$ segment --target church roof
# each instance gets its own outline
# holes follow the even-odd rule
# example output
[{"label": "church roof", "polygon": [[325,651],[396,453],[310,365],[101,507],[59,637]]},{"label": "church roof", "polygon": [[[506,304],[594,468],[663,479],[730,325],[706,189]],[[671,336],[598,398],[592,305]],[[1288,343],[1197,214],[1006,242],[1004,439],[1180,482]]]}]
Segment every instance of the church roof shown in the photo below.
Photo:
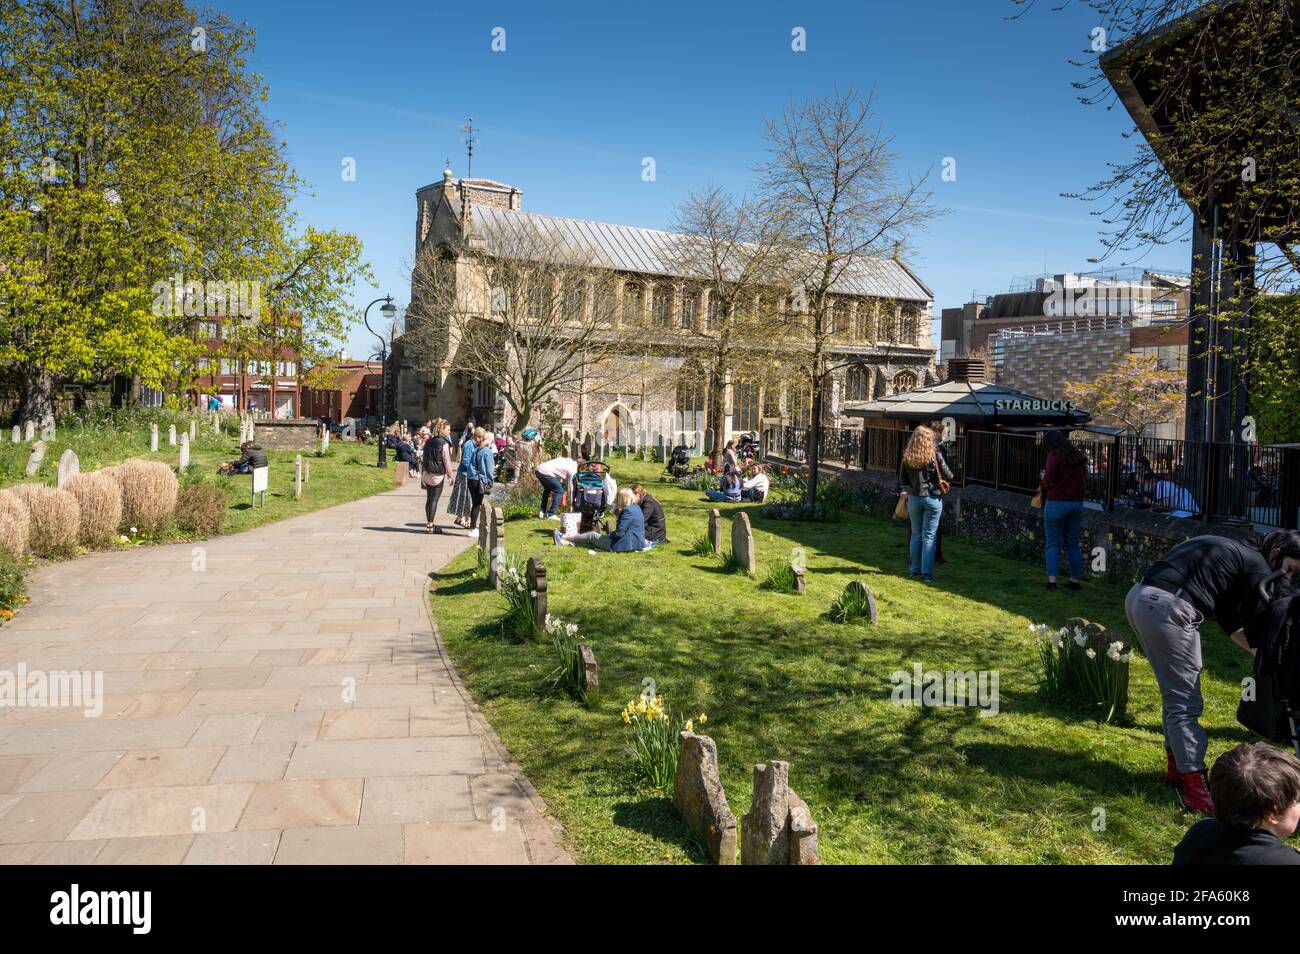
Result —
[{"label": "church roof", "polygon": [[[472,205],[473,238],[483,241],[490,253],[494,244],[510,248],[508,238],[513,231],[524,228],[556,236],[557,241],[591,259],[592,265],[625,272],[682,277],[680,269],[672,263],[682,257],[673,250],[686,239],[678,233],[503,209],[486,205]],[[933,294],[903,262],[892,258],[857,259],[832,288],[833,292],[921,302],[933,301]]]}]

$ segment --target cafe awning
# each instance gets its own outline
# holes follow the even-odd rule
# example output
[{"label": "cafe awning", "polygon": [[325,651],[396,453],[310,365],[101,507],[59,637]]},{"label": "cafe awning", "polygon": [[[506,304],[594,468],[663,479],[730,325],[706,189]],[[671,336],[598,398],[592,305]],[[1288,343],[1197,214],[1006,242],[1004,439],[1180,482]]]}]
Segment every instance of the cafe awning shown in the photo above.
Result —
[{"label": "cafe awning", "polygon": [[1041,398],[1003,386],[982,381],[950,380],[939,384],[898,393],[872,401],[846,403],[841,411],[849,417],[912,421],[938,420],[948,417],[965,426],[1000,427],[1020,427],[1038,424],[1059,426],[1085,424],[1092,416],[1064,398]]}]

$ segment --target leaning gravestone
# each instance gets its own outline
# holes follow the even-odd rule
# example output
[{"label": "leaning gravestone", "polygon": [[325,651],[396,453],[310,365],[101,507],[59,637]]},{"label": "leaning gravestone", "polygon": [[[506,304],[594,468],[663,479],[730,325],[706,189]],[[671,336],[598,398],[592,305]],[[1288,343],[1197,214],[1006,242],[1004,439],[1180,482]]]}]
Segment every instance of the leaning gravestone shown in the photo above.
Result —
[{"label": "leaning gravestone", "polygon": [[180,435],[178,471],[182,473],[188,468],[190,461],[190,436],[187,432]]},{"label": "leaning gravestone", "polygon": [[593,691],[599,687],[598,669],[594,653],[589,644],[581,643],[577,646],[582,672],[582,685],[584,690],[588,692]]},{"label": "leaning gravestone", "polygon": [[156,422],[150,424],[150,449],[151,453],[156,453],[158,449],[158,427]]},{"label": "leaning gravestone", "polygon": [[789,786],[789,764],[780,760],[754,766],[754,792],[751,810],[743,819],[741,841],[741,863],[749,865],[819,864],[819,855],[816,839],[817,828],[806,805]]},{"label": "leaning gravestone", "polygon": [[543,560],[538,557],[530,557],[527,562],[526,569],[526,580],[530,596],[535,621],[539,629],[545,626],[548,610],[548,599],[546,571]]},{"label": "leaning gravestone", "polygon": [[861,580],[856,579],[849,582],[845,589],[845,592],[858,591],[866,603],[868,608],[868,614],[867,618],[870,623],[875,624],[878,620],[878,608],[871,589]]},{"label": "leaning gravestone", "polygon": [[169,446],[177,446],[177,434],[175,424],[170,424],[168,436]]},{"label": "leaning gravestone", "polygon": [[732,553],[738,564],[746,574],[753,574],[755,570],[755,553],[753,537],[748,515],[744,512],[733,515],[731,534]]},{"label": "leaning gravestone", "polygon": [[794,578],[794,592],[798,595],[803,595],[806,591],[806,572],[802,567],[796,566],[792,566],[792,570]]},{"label": "leaning gravestone", "polygon": [[67,448],[60,457],[58,464],[56,480],[56,487],[62,489],[70,478],[79,475],[79,458],[73,449]]},{"label": "leaning gravestone", "polygon": [[46,444],[42,441],[38,441],[33,447],[27,463],[25,472],[28,477],[34,476],[42,464],[46,450]]},{"label": "leaning gravestone", "polygon": [[685,821],[702,839],[711,858],[716,864],[735,865],[737,843],[736,820],[726,800],[718,772],[716,744],[711,737],[684,731],[679,734],[679,752],[673,799],[674,806]]},{"label": "leaning gravestone", "polygon": [[721,518],[719,509],[713,508],[710,512],[708,530],[709,541],[714,553],[721,553],[722,530],[721,525]]}]

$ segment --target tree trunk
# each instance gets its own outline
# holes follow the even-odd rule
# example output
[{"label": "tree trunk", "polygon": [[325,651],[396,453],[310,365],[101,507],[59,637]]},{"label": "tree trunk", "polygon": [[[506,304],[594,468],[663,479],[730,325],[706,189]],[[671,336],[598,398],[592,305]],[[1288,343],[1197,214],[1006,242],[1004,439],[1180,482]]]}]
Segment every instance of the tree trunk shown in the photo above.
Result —
[{"label": "tree trunk", "polygon": [[809,471],[807,490],[809,503],[815,503],[818,489],[820,460],[819,453],[822,428],[822,396],[821,379],[818,373],[810,375],[813,390],[811,404],[811,417],[807,434],[805,456]]},{"label": "tree trunk", "polygon": [[18,423],[23,426],[30,420],[38,431],[42,430],[54,424],[54,385],[52,376],[43,369],[29,367],[23,371],[23,393],[18,416]]},{"label": "tree trunk", "polygon": [[705,428],[713,431],[713,440],[708,452],[715,468],[721,466],[725,441],[725,399],[722,374],[715,369],[710,379],[708,406],[708,415]]}]

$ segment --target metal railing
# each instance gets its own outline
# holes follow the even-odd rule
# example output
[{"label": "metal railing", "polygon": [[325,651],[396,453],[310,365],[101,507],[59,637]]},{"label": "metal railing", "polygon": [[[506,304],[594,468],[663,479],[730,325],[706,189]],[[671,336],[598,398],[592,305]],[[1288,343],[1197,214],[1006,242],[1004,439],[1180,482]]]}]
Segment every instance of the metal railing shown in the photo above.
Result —
[{"label": "metal railing", "polygon": [[[1272,528],[1295,529],[1300,525],[1300,446],[1206,443],[1120,435],[1099,438],[1089,432],[1075,432],[1071,440],[1086,458],[1085,500],[1108,510],[1127,506],[1205,520],[1245,523]],[[1038,489],[1048,456],[1039,434],[968,430],[942,448],[957,486],[978,485],[1030,495]],[[822,462],[895,474],[911,431],[892,428],[828,428],[822,428],[819,457]],[[775,425],[763,431],[763,448],[792,461],[806,462],[809,429]]]}]

